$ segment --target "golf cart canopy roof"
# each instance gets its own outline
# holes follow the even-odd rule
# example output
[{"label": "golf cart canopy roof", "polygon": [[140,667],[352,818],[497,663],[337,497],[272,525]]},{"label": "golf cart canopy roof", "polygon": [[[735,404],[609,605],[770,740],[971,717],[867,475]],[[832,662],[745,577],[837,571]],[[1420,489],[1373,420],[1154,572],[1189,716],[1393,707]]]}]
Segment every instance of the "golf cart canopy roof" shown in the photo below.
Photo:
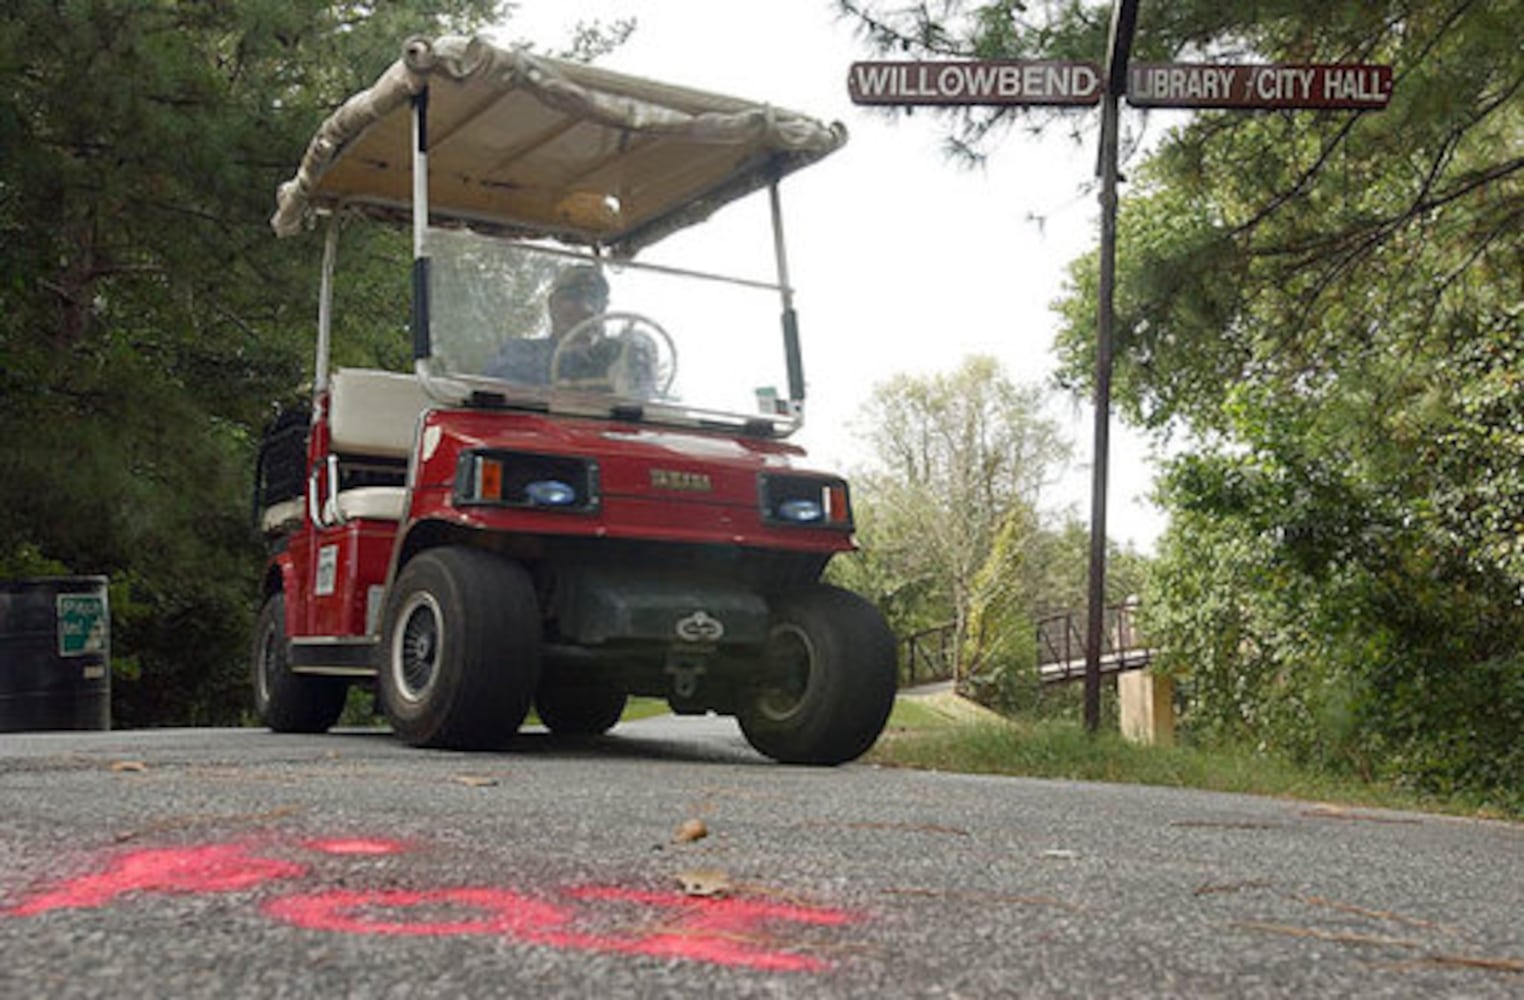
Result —
[{"label": "golf cart canopy roof", "polygon": [[481,38],[410,39],[399,59],[369,88],[353,96],[318,128],[294,177],[280,186],[272,226],[279,235],[298,233],[314,210],[353,207],[401,220],[411,216],[414,96],[427,93],[426,127],[431,218],[526,236],[604,247],[618,256],[632,256],[638,249],[839,148],[846,140],[845,128],[764,104],[673,86],[583,65],[498,47]]}]

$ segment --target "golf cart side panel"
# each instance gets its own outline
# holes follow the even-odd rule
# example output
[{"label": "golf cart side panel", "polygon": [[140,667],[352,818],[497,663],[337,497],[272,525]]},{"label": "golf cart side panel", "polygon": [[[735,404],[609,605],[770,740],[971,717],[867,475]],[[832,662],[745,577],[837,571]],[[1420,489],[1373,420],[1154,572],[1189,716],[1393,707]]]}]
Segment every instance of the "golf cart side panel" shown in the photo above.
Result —
[{"label": "golf cart side panel", "polygon": [[[404,482],[422,397],[412,376],[345,368],[334,373],[330,388],[316,393],[303,434],[302,458],[290,461],[301,484],[265,498],[264,510],[257,512],[272,547],[265,594],[285,594],[284,632],[291,638],[356,637],[373,631],[398,526],[405,511]],[[385,401],[400,400],[400,405],[372,406],[378,394]]]},{"label": "golf cart side panel", "polygon": [[307,629],[297,635],[345,637],[359,637],[373,632],[397,531],[397,523],[370,519],[357,519],[316,532],[316,554],[311,577],[312,585]]},{"label": "golf cart side panel", "polygon": [[371,519],[352,519],[341,525],[315,526],[307,521],[287,538],[284,550],[273,557],[274,569],[279,573],[281,592],[285,594],[285,630],[289,637],[358,637],[374,631],[374,617],[384,584],[399,525],[394,522]]},{"label": "golf cart side panel", "polygon": [[385,521],[355,520],[348,523],[317,530],[305,525],[292,536],[287,550],[274,558],[285,603],[285,634],[296,639],[323,637],[354,639],[375,632],[375,620],[396,538],[396,524]]}]

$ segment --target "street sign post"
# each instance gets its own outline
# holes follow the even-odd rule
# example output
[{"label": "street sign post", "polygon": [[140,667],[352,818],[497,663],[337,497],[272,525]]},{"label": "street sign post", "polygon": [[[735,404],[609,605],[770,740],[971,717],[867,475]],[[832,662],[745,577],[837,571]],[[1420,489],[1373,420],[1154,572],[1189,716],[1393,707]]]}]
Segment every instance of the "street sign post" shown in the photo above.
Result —
[{"label": "street sign post", "polygon": [[1140,0],[1114,0],[1104,69],[1091,62],[997,60],[856,62],[849,69],[848,88],[854,104],[922,106],[1008,105],[1033,106],[1103,106],[1097,174],[1101,179],[1101,234],[1094,399],[1095,413],[1084,706],[1085,728],[1097,730],[1100,712],[1100,667],[1105,599],[1107,478],[1113,339],[1118,163],[1118,120],[1121,100],[1140,108],[1312,109],[1377,110],[1386,107],[1392,94],[1393,72],[1391,66],[1358,64],[1131,64],[1130,56]]},{"label": "street sign post", "polygon": [[1100,718],[1100,662],[1104,628],[1110,399],[1113,358],[1114,295],[1116,252],[1119,116],[1140,0],[1116,0],[1108,33],[1106,98],[1103,103],[1097,173],[1100,177],[1101,241],[1099,256],[1097,331],[1093,409],[1092,505],[1087,584],[1087,619],[1083,711],[1085,728],[1090,732],[1098,731]]}]

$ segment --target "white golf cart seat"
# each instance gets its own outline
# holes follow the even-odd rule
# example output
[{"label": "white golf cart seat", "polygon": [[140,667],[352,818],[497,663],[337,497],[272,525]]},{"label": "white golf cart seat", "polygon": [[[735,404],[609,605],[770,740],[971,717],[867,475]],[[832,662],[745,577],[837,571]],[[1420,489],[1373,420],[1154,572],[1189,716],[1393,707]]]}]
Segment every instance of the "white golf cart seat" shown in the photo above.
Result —
[{"label": "white golf cart seat", "polygon": [[278,502],[265,507],[261,514],[260,521],[261,529],[266,535],[275,536],[294,530],[301,526],[304,498],[298,497]]},{"label": "white golf cart seat", "polygon": [[400,520],[405,516],[406,491],[402,481],[421,415],[435,405],[412,375],[379,370],[343,368],[332,372],[330,387],[330,451],[339,458],[340,466],[363,466],[381,461],[383,468],[393,468],[397,484],[344,487],[326,501],[324,515],[327,521],[358,519]]},{"label": "white golf cart seat", "polygon": [[406,495],[404,487],[359,487],[341,491],[335,500],[329,500],[329,512],[336,511],[340,520],[368,519],[401,521],[406,511]]}]

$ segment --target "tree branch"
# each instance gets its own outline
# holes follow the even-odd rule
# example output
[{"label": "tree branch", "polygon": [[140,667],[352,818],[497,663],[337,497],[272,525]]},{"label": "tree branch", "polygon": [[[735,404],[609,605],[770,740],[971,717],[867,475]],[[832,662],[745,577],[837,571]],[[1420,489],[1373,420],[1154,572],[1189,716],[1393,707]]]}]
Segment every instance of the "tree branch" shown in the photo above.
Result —
[{"label": "tree branch", "polygon": [[1291,200],[1301,195],[1320,172],[1331,156],[1353,129],[1358,116],[1350,116],[1331,141],[1326,144],[1315,162],[1305,170],[1290,188],[1280,193],[1245,222],[1233,228],[1227,235],[1229,239],[1236,239],[1258,226]]}]

